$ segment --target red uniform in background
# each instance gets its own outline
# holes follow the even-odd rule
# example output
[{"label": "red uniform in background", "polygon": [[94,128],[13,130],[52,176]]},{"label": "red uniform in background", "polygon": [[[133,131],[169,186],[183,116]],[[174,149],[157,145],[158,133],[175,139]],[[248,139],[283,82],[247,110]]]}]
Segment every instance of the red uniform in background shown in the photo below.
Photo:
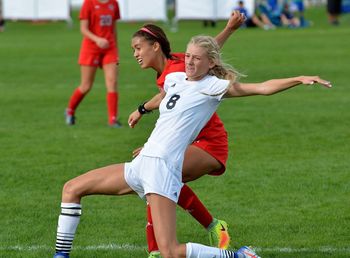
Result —
[{"label": "red uniform in background", "polygon": [[67,125],[75,125],[75,112],[80,103],[92,87],[97,67],[103,68],[105,76],[107,91],[106,99],[108,112],[108,122],[111,127],[120,127],[121,125],[118,120],[118,103],[119,97],[117,89],[117,65],[119,61],[116,30],[116,22],[120,17],[119,6],[117,0],[107,0],[106,2],[101,0],[85,0],[80,13],[81,30],[84,36],[82,41],[78,63],[81,67],[81,84],[76,88],[71,96],[65,113]]},{"label": "red uniform in background", "polygon": [[116,43],[115,22],[116,20],[120,19],[120,15],[118,3],[114,0],[110,0],[105,3],[101,3],[96,0],[85,0],[79,15],[80,20],[89,20],[89,30],[94,34],[100,37],[107,39],[109,43],[109,48],[103,49],[99,48],[91,39],[84,37],[82,42],[79,60],[79,65],[101,66],[110,63],[118,63],[118,51]]}]

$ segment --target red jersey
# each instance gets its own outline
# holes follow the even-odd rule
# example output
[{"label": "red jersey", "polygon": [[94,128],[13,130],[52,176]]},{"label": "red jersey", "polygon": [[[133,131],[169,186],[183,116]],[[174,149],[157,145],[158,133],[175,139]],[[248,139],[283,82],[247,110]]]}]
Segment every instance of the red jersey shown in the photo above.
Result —
[{"label": "red jersey", "polygon": [[[226,138],[226,144],[227,142],[227,134],[223,124],[216,112],[215,112],[208,122],[198,135],[194,142],[202,140],[206,140],[210,142],[216,141],[217,139],[221,139]],[[185,53],[174,53],[172,59],[168,59],[165,67],[162,74],[158,75],[157,80],[157,84],[159,88],[163,88],[166,75],[175,72],[185,72]]]},{"label": "red jersey", "polygon": [[[110,49],[116,47],[115,21],[120,19],[120,15],[119,6],[116,0],[110,0],[106,3],[102,3],[97,0],[85,0],[81,9],[79,18],[82,20],[88,20],[89,24],[89,30],[94,34],[100,37],[104,38],[108,40],[110,45]],[[85,37],[84,38],[82,44],[82,48],[101,50],[93,41]]]},{"label": "red jersey", "polygon": [[173,59],[167,59],[167,62],[165,67],[162,73],[157,78],[157,84],[159,88],[163,89],[165,79],[166,75],[167,75],[174,72],[185,72],[185,54],[183,53],[176,53],[172,54]]}]

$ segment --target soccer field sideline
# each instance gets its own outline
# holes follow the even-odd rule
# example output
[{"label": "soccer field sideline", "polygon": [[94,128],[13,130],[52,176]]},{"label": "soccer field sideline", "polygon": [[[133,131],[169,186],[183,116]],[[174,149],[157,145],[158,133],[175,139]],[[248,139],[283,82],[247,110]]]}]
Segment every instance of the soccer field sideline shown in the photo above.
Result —
[{"label": "soccer field sideline", "polygon": [[[346,248],[340,248],[328,246],[323,246],[316,248],[304,248],[282,247],[267,248],[261,247],[253,247],[257,252],[272,253],[307,253],[334,254],[339,253],[346,254],[350,254],[350,247]],[[73,250],[83,250],[87,251],[88,250],[92,251],[103,250],[107,251],[114,250],[135,251],[139,251],[146,250],[146,246],[127,244],[115,244],[111,243],[109,244],[105,244],[86,246],[73,246]],[[52,251],[52,246],[42,245],[17,245],[13,246],[9,246],[7,247],[1,246],[0,251],[33,251],[31,252],[40,251]]]}]

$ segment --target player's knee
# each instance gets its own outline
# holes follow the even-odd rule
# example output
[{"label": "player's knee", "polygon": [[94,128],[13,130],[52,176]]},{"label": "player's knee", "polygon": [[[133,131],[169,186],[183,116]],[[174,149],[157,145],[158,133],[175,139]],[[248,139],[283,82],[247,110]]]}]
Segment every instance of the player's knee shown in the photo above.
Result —
[{"label": "player's knee", "polygon": [[81,92],[81,93],[86,94],[91,90],[92,86],[92,84],[88,83],[84,84],[81,84],[79,88]]},{"label": "player's knee", "polygon": [[62,198],[64,201],[65,202],[72,202],[76,201],[77,198],[80,198],[80,195],[78,189],[72,180],[66,182],[63,187],[62,194]]}]

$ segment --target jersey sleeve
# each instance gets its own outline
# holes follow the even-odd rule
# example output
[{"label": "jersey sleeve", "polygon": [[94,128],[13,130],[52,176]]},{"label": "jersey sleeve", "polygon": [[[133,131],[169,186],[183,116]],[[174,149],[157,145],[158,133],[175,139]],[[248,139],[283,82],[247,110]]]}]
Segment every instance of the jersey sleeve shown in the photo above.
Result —
[{"label": "jersey sleeve", "polygon": [[203,93],[202,94],[210,96],[216,98],[217,100],[221,100],[224,94],[227,92],[230,82],[229,80],[220,79],[214,76],[209,76],[208,79],[207,87],[199,92]]},{"label": "jersey sleeve", "polygon": [[170,80],[169,76],[167,76],[163,84],[163,89],[166,93],[167,92],[170,84],[171,78]]},{"label": "jersey sleeve", "polygon": [[173,53],[172,56],[173,56],[172,59],[168,59],[165,68],[162,73],[157,79],[157,85],[159,88],[163,88],[164,86],[165,77],[169,74],[171,73],[180,72],[184,72],[185,70],[185,64],[184,60],[185,54],[183,53]]},{"label": "jersey sleeve", "polygon": [[115,16],[115,20],[117,20],[121,19],[120,10],[118,1],[116,1]]},{"label": "jersey sleeve", "polygon": [[91,12],[91,4],[90,0],[85,0],[83,3],[83,4],[80,11],[79,19],[82,20],[89,20]]}]

